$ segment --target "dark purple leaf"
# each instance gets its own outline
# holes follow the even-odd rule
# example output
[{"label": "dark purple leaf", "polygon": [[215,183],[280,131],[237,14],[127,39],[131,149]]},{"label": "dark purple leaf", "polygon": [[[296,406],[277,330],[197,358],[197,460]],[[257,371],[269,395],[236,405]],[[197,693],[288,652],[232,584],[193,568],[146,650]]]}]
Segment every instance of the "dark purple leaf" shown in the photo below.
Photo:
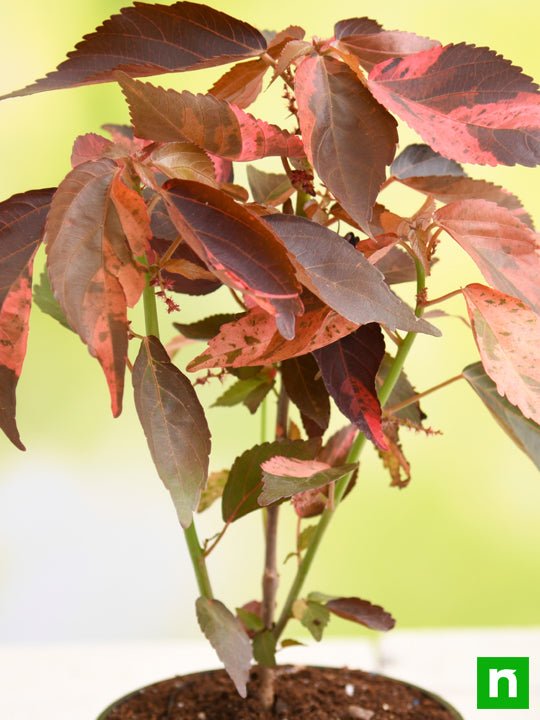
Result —
[{"label": "dark purple leaf", "polygon": [[281,372],[284,385],[290,399],[299,409],[303,416],[306,416],[316,424],[319,430],[318,435],[323,435],[328,427],[330,416],[330,405],[328,393],[323,381],[319,376],[319,368],[311,353],[284,361],[281,365]]}]

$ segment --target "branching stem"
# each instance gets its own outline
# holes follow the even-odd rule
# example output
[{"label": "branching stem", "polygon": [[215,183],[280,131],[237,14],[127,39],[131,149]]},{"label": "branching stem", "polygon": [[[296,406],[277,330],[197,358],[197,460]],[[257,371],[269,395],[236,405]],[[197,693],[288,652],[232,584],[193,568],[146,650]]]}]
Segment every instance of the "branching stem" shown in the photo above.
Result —
[{"label": "branching stem", "polygon": [[395,413],[417,402],[421,399],[455,382],[464,378],[464,375],[461,373],[424,391],[416,394],[401,402],[387,408],[386,409],[388,413]]}]

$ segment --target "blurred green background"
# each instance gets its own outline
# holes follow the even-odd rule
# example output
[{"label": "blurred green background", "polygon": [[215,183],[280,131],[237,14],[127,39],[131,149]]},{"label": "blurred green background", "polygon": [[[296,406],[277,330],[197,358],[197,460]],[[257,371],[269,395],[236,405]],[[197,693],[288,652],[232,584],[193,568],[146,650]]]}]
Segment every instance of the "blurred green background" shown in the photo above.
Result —
[{"label": "blurred green background", "polygon": [[[195,589],[174,510],[152,467],[128,389],[123,417],[113,422],[101,370],[77,338],[34,309],[28,355],[18,393],[19,425],[29,452],[22,454],[0,437],[0,639],[21,641],[140,638],[195,635],[197,631],[192,608]],[[531,463],[511,444],[464,381],[424,400],[429,425],[444,432],[429,438],[404,431],[403,444],[413,469],[413,480],[406,490],[393,489],[373,449],[366,450],[357,489],[338,512],[306,587],[328,593],[355,594],[385,606],[397,617],[399,627],[539,624],[540,477]],[[492,47],[540,79],[540,58],[537,50],[540,4],[531,0],[428,3],[422,0],[356,1],[294,3],[276,0],[271,3],[219,0],[207,3],[263,28],[278,30],[290,24],[304,24],[309,35],[330,36],[334,20],[368,14],[389,29],[411,30],[449,43],[463,41]],[[7,101],[0,105],[0,136],[2,140],[1,200],[26,189],[57,185],[68,170],[71,145],[77,134],[98,130],[104,122],[126,122],[128,114],[117,86],[101,85]],[[54,68],[81,37],[125,4],[119,0],[28,2],[0,7],[0,92],[20,87]],[[219,597],[232,607],[260,595],[261,518],[250,516],[231,529],[210,563]],[[444,338],[419,338],[411,355],[407,373],[420,390],[453,376],[478,356],[469,332],[459,318],[438,319]],[[213,437],[212,469],[226,468],[238,453],[258,440],[259,422],[242,409],[210,409]],[[432,298],[480,278],[469,259],[445,236],[429,288]],[[470,175],[496,181],[518,194],[539,223],[537,169],[470,167]],[[229,296],[217,293],[201,300],[181,297],[181,316],[188,321],[226,308]],[[216,70],[159,78],[160,85],[204,91],[224,70]],[[286,125],[277,85],[255,104],[253,112]],[[398,211],[414,210],[417,197],[390,191],[385,201]],[[293,549],[294,517],[285,511],[280,556]],[[219,531],[219,512],[210,511],[200,518],[202,537]],[[460,316],[466,313],[462,299],[447,302],[445,309]],[[400,127],[401,148],[416,138],[406,127]],[[217,383],[200,393],[208,403],[221,389]],[[342,633],[360,632],[335,620],[330,630]],[[171,337],[170,318],[163,314],[164,337]],[[196,353],[190,346],[179,358],[182,364]],[[283,571],[284,586],[293,569],[290,562]],[[344,423],[334,412],[334,428]],[[258,167],[273,168],[271,160]]]}]

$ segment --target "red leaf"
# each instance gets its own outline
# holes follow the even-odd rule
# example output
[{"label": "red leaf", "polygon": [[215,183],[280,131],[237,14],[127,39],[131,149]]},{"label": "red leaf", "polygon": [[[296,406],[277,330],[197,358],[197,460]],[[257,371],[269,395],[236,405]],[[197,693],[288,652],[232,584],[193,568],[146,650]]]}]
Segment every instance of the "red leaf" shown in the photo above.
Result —
[{"label": "red leaf", "polygon": [[154,463],[161,479],[172,497],[180,523],[185,528],[191,525],[193,512],[197,509],[202,491],[207,481],[210,450],[211,446],[210,435],[203,409],[190,381],[172,364],[166,351],[157,338],[149,337],[143,340],[133,368],[132,376],[136,409],[147,439]]},{"label": "red leaf", "polygon": [[381,273],[343,238],[331,230],[301,217],[277,214],[264,219],[279,236],[297,266],[301,282],[331,307],[347,319],[358,324],[378,322],[390,327],[436,335],[441,333],[424,320],[416,318],[412,310],[390,290]]},{"label": "red leaf", "polygon": [[325,606],[334,614],[345,619],[361,624],[373,630],[387,631],[393,628],[395,624],[394,618],[380,606],[374,605],[368,601],[353,597],[348,598],[337,598],[329,600]]},{"label": "red leaf", "polygon": [[17,278],[4,300],[0,313],[0,427],[12,443],[19,449],[24,451],[25,447],[21,441],[16,422],[16,388],[21,372],[26,351],[28,334],[28,322],[31,308],[32,294],[31,277],[32,279],[33,256],[25,269]]},{"label": "red leaf", "polygon": [[459,243],[475,262],[488,282],[500,291],[521,299],[540,315],[540,244],[538,234],[522,223],[508,210],[492,203],[482,200],[466,200],[452,203],[436,212],[435,220],[442,227]]},{"label": "red leaf", "polygon": [[169,184],[166,200],[170,208],[172,219],[186,241],[205,263],[225,282],[248,294],[260,305],[276,316],[276,323],[282,335],[290,340],[295,335],[295,315],[302,313],[302,304],[298,296],[299,288],[294,271],[284,248],[272,230],[262,221],[221,191],[199,183],[186,181],[174,181]]},{"label": "red leaf", "polygon": [[113,177],[111,185],[110,196],[113,203],[124,232],[134,257],[144,257],[150,248],[150,241],[152,237],[152,232],[147,208],[143,198],[139,193],[127,187],[122,181],[118,174]]},{"label": "red leaf", "polygon": [[268,64],[261,59],[257,59],[235,65],[215,83],[209,91],[209,93],[221,99],[234,104],[240,108],[245,108],[254,102],[262,90],[264,77],[268,69]]},{"label": "red leaf", "polygon": [[101,159],[109,149],[113,147],[113,143],[102,136],[95,133],[87,133],[76,138],[73,146],[71,158],[71,164],[73,168],[80,164],[88,161]]},{"label": "red leaf", "polygon": [[375,66],[369,76],[368,84],[374,95],[384,106],[404,120],[434,149],[446,157],[462,162],[494,165],[501,164],[534,166],[540,162],[540,96],[535,83],[518,68],[491,50],[461,43],[432,49],[404,58],[396,58]]},{"label": "red leaf", "polygon": [[371,94],[347,65],[329,57],[313,56],[303,59],[296,72],[295,83],[298,114],[304,144],[308,158],[322,180],[349,214],[365,229],[368,225],[379,190],[385,178],[386,166],[391,163],[394,156],[397,140],[396,121],[384,108],[375,101]]},{"label": "red leaf", "polygon": [[305,354],[351,333],[357,326],[341,317],[318,301],[305,300],[305,313],[297,319],[295,340],[286,341],[277,330],[275,319],[261,308],[253,308],[238,320],[222,326],[218,334],[210,341],[205,351],[188,365],[188,370],[193,371],[215,367],[238,367],[267,364]]},{"label": "red leaf", "polygon": [[132,121],[137,135],[158,142],[189,141],[210,153],[230,160],[247,161],[273,156],[304,157],[304,151],[300,138],[265,122],[254,118],[239,108],[211,95],[194,95],[186,91],[180,93],[131,79],[126,75],[118,73],[117,78],[129,104]]},{"label": "red leaf", "polygon": [[384,355],[385,348],[384,339],[379,326],[373,322],[361,327],[350,335],[324,348],[314,351],[314,355],[321,370],[322,376],[328,391],[341,411],[351,422],[355,423],[376,446],[384,450],[388,448],[382,431],[381,410],[375,387],[375,379]]},{"label": "red leaf", "polygon": [[525,417],[540,423],[540,365],[538,361],[538,349],[540,345],[540,317],[519,300],[511,296],[478,284],[467,285],[463,291],[467,304],[475,338],[485,370],[494,382],[500,395],[505,395],[511,403],[519,408]]},{"label": "red leaf", "polygon": [[266,50],[265,38],[250,25],[202,4],[187,2],[178,2],[170,6],[154,3],[136,2],[134,7],[126,7],[106,21],[93,33],[86,36],[57,69],[28,87],[8,94],[4,98],[15,97],[57,89],[111,81],[115,70],[121,70],[133,76],[147,76],[219,65],[235,60],[260,54]]},{"label": "red leaf", "polygon": [[366,17],[343,20],[337,23],[334,29],[336,38],[339,42],[337,46],[355,55],[365,69],[370,70],[374,65],[392,58],[402,57],[439,46],[439,42],[407,32],[397,31],[387,31],[377,22]]},{"label": "red leaf", "polygon": [[135,305],[143,291],[145,279],[144,268],[135,263],[119,215],[111,198],[111,186],[115,177],[120,171],[111,160],[102,160],[78,165],[63,181],[56,192],[47,221],[46,230],[49,275],[54,293],[62,308],[70,325],[87,345],[91,354],[97,358],[102,366],[110,389],[113,415],[118,416],[121,411],[128,339],[127,306]]}]

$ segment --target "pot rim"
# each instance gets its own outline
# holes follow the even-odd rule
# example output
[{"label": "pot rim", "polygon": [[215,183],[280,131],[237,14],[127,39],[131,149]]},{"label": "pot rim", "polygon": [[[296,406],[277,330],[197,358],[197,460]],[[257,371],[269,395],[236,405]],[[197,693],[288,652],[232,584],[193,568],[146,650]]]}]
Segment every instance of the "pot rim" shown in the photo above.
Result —
[{"label": "pot rim", "polygon": [[[463,716],[447,701],[435,693],[413,683],[395,678],[381,673],[368,671],[370,675],[381,677],[401,684],[417,690],[429,697],[437,702],[452,715],[455,720],[464,720]],[[136,696],[142,690],[170,679],[172,678],[167,678],[163,681],[158,681],[141,687],[123,696],[112,703],[100,714],[96,720],[107,720],[108,714],[120,704]],[[202,675],[206,675],[224,670],[222,668],[202,671],[175,676],[173,678],[193,678]],[[306,665],[287,665],[291,667],[310,667],[320,669],[340,669],[332,666]],[[347,668],[350,670],[362,670],[358,668]],[[286,664],[280,667],[287,667]]]}]

